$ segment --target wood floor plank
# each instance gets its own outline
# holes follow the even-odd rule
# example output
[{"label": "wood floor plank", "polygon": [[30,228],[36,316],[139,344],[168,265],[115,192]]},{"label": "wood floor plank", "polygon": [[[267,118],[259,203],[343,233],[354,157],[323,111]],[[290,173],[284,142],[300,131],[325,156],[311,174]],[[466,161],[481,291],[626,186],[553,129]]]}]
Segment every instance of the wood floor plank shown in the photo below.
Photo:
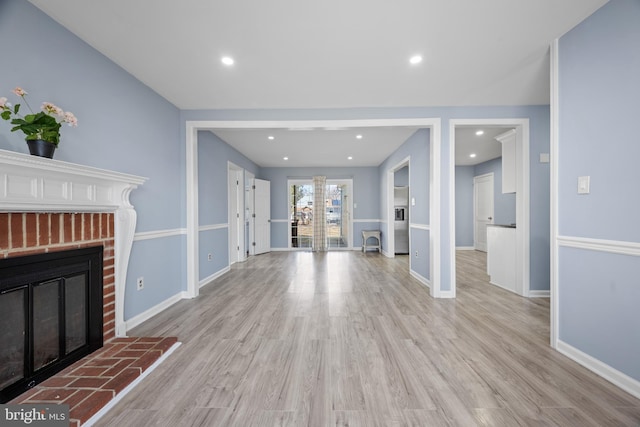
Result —
[{"label": "wood floor plank", "polygon": [[457,299],[439,300],[429,297],[429,289],[409,275],[408,255],[389,259],[379,254],[344,251],[327,253],[283,252],[261,255],[233,265],[229,272],[201,289],[200,298],[181,301],[133,330],[130,335],[158,336],[175,334],[183,344],[95,425],[102,426],[320,426],[640,426],[640,401],[575,363],[549,347],[549,301],[543,298],[526,299],[488,283],[485,253],[473,251],[458,251]]}]

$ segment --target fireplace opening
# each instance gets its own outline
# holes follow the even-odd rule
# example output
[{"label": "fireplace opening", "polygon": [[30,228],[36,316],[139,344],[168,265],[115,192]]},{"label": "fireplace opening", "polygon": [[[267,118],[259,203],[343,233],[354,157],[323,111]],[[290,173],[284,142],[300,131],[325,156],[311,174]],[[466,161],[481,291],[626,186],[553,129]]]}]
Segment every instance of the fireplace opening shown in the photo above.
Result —
[{"label": "fireplace opening", "polygon": [[0,402],[5,403],[83,357],[103,346],[103,246],[93,247],[4,259],[0,260]]}]

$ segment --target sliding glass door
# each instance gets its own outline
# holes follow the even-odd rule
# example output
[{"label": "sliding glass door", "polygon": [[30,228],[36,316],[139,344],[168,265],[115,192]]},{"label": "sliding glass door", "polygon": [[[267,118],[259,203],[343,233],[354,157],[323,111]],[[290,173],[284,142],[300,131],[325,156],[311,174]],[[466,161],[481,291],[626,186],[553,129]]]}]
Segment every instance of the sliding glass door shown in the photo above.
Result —
[{"label": "sliding glass door", "polygon": [[351,210],[352,206],[351,197],[352,180],[337,180],[327,179],[324,206],[314,206],[314,191],[313,182],[309,180],[289,180],[288,185],[289,200],[288,205],[290,225],[288,229],[289,239],[289,247],[295,249],[299,248],[309,250],[313,247],[314,234],[313,227],[314,210],[324,209],[326,218],[325,231],[328,249],[347,249],[352,246],[351,225]]}]

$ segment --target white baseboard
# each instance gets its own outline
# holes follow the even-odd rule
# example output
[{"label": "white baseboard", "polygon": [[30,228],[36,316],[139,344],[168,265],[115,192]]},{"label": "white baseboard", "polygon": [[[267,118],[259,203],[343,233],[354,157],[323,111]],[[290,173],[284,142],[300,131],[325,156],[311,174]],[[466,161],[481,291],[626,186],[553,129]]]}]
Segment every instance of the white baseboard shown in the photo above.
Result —
[{"label": "white baseboard", "polygon": [[458,246],[457,245],[456,250],[467,250],[471,251],[475,250],[475,247],[471,246]]},{"label": "white baseboard", "polygon": [[125,321],[126,331],[130,330],[163,311],[179,301],[187,298],[187,292],[183,291],[183,292],[178,293],[169,298],[153,307],[134,317],[130,319]]},{"label": "white baseboard", "polygon": [[550,291],[548,290],[530,290],[528,296],[532,298],[550,298]]},{"label": "white baseboard", "polygon": [[441,290],[437,298],[444,299],[451,299],[456,298],[454,291],[450,290],[444,291]]},{"label": "white baseboard", "polygon": [[272,252],[284,252],[291,251],[291,249],[289,248],[277,248],[271,247],[270,250]]},{"label": "white baseboard", "polygon": [[556,347],[558,351],[581,365],[597,374],[635,397],[640,399],[640,381],[634,379],[599,360],[566,343],[558,339]]},{"label": "white baseboard", "polygon": [[410,275],[424,285],[429,288],[431,288],[431,282],[426,278],[415,271],[411,269],[410,270]]},{"label": "white baseboard", "polygon": [[[201,288],[206,285],[210,283],[217,278],[230,271],[230,267],[228,266],[211,275],[204,279],[199,281],[199,288]],[[246,261],[246,258],[245,260],[242,261]]]},{"label": "white baseboard", "polygon": [[382,255],[383,255],[388,258],[393,258],[395,255],[390,254],[388,251],[384,250],[381,251]]}]

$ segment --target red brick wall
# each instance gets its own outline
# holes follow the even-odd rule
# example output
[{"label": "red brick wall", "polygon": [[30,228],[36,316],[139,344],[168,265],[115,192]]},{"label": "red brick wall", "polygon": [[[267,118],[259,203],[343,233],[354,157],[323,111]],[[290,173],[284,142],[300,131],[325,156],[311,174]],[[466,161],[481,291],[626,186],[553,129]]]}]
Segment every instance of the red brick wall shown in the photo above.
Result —
[{"label": "red brick wall", "polygon": [[99,245],[104,245],[103,260],[103,325],[104,341],[106,342],[115,337],[115,281],[114,258],[114,215],[110,213],[0,213],[0,258],[5,258],[81,248]]}]

